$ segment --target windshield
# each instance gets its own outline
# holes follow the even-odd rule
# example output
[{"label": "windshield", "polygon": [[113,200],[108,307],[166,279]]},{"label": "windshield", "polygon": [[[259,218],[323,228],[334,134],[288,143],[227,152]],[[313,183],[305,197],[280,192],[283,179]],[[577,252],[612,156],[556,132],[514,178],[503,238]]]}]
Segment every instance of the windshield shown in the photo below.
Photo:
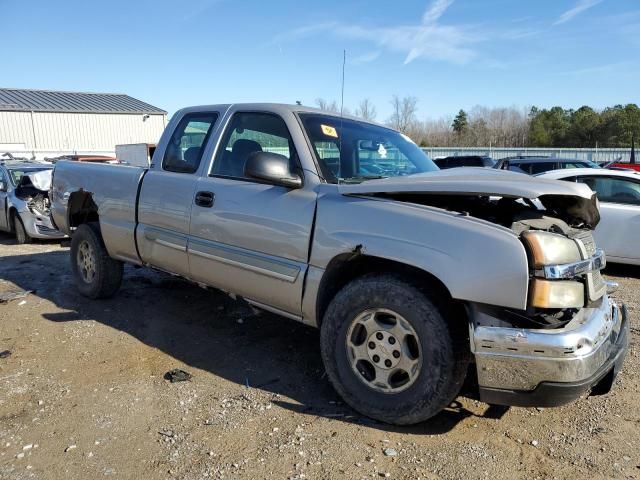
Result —
[{"label": "windshield", "polygon": [[393,130],[361,122],[328,115],[301,113],[300,117],[312,146],[323,176],[329,183],[356,183],[371,179],[408,175],[425,172],[439,170],[429,157],[407,137]]},{"label": "windshield", "polygon": [[18,168],[14,169],[8,169],[10,180],[15,188],[20,182],[22,177],[25,175],[32,173],[46,170],[50,170],[52,168]]},{"label": "windshield", "polygon": [[567,166],[564,168],[602,168],[598,164],[589,160],[584,160],[586,161],[578,162],[569,162]]}]

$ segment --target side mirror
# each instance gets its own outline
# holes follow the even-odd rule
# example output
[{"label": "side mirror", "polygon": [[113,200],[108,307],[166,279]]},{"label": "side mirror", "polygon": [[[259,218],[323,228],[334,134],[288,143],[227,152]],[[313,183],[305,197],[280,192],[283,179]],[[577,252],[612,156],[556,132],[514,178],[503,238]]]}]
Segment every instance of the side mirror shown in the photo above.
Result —
[{"label": "side mirror", "polygon": [[288,158],[282,155],[268,152],[255,152],[250,154],[245,164],[244,173],[246,177],[253,178],[265,181],[271,184],[295,189],[302,187],[302,178],[298,174],[290,172],[290,162]]}]

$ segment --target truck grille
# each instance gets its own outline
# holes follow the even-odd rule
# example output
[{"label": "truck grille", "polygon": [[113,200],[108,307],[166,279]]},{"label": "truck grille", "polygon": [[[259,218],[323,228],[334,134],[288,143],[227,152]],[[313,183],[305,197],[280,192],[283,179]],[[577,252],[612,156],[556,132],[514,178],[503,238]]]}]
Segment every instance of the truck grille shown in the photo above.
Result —
[{"label": "truck grille", "polygon": [[596,246],[595,241],[591,232],[592,231],[581,231],[573,237],[576,241],[578,239],[583,246],[586,254],[584,258],[588,258],[592,256],[596,253]]},{"label": "truck grille", "polygon": [[[606,285],[600,271],[596,271],[585,275],[589,300],[594,301],[603,296],[606,292]],[[582,230],[571,236],[573,239],[577,241],[584,259],[586,259],[594,255],[596,252],[597,247],[591,231],[586,231]]]}]

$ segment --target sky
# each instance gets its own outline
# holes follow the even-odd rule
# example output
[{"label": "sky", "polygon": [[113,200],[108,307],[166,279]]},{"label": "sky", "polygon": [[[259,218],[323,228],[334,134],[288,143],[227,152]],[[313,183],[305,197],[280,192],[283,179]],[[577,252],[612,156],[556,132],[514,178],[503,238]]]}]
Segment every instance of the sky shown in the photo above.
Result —
[{"label": "sky", "polygon": [[0,0],[0,56],[2,60],[1,87],[125,93],[172,112],[186,105],[263,101],[314,105],[317,97],[340,101],[343,53],[346,49],[344,105],[352,111],[362,99],[369,98],[377,108],[379,121],[385,121],[391,112],[391,95],[418,97],[419,119],[451,117],[460,109],[470,109],[477,104],[492,107],[527,106],[577,108],[585,104],[597,108],[626,103],[640,103],[640,0],[367,0],[307,2],[300,0],[243,1],[239,0],[111,0],[107,2],[32,0]]}]

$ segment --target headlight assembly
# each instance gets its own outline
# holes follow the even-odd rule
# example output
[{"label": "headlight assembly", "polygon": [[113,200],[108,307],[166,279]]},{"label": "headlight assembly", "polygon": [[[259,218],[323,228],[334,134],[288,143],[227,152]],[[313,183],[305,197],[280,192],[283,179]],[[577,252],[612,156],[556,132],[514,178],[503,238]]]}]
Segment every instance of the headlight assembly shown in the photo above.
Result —
[{"label": "headlight assembly", "polygon": [[523,232],[523,238],[531,254],[534,268],[541,268],[547,265],[565,264],[580,261],[581,259],[580,251],[576,242],[564,236],[548,232],[536,231]]},{"label": "headlight assembly", "polygon": [[584,286],[581,282],[573,281],[551,281],[539,279],[534,279],[531,283],[531,303],[533,307],[549,309],[557,308],[561,309],[570,308],[580,308],[584,306]]}]

